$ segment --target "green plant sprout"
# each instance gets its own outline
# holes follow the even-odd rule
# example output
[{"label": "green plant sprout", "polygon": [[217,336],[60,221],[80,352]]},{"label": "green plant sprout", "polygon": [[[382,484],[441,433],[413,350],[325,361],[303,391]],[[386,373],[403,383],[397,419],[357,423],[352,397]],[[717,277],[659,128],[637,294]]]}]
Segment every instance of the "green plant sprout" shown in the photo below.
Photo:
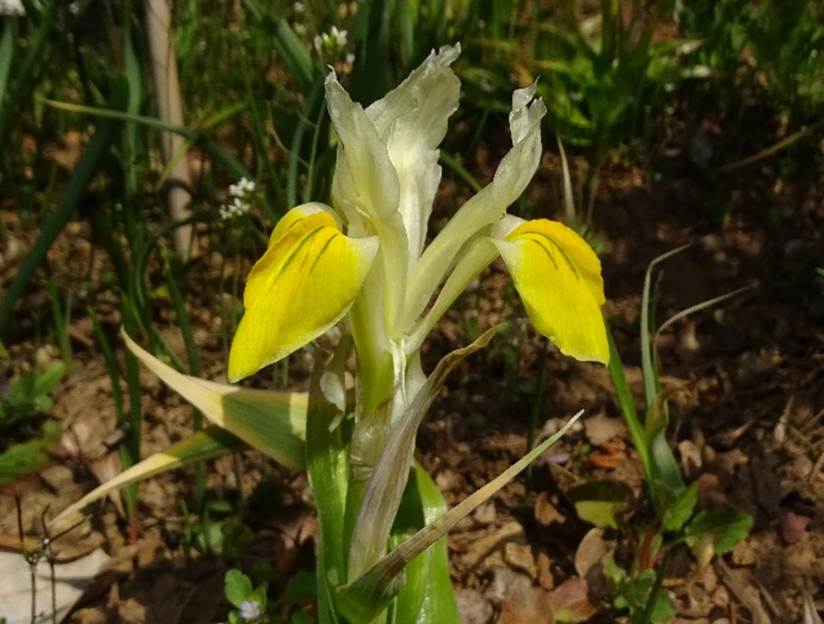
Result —
[{"label": "green plant sprout", "polygon": [[[728,552],[749,533],[754,520],[749,514],[727,507],[699,508],[698,483],[686,484],[666,436],[669,423],[668,394],[661,389],[659,367],[655,341],[660,333],[675,322],[691,314],[718,304],[740,294],[749,288],[742,288],[694,305],[676,314],[655,329],[653,325],[654,308],[653,275],[655,268],[669,258],[687,249],[688,245],[670,251],[654,259],[648,267],[645,277],[641,306],[641,358],[646,410],[643,423],[639,418],[616,346],[609,331],[610,357],[608,369],[634,446],[639,456],[647,488],[655,514],[652,524],[640,532],[638,552],[625,570],[609,557],[604,572],[611,584],[616,608],[629,611],[633,624],[649,624],[668,621],[677,614],[670,598],[662,585],[671,548],[684,543],[691,549],[699,567],[707,566],[714,556]],[[606,526],[617,526],[616,509],[623,511],[627,506],[625,497],[613,496],[613,506],[604,505],[607,496],[600,496],[598,501],[584,500],[575,503],[580,516],[583,502],[589,504],[582,509],[589,510],[599,502],[601,513],[588,518]]]},{"label": "green plant sprout", "polygon": [[[292,469],[306,468],[318,511],[317,580],[319,623],[458,622],[457,608],[449,579],[444,534],[554,443],[580,414],[492,481],[447,512],[438,488],[413,459],[418,428],[450,372],[469,355],[486,346],[503,326],[491,327],[467,346],[446,355],[428,376],[422,371],[420,351],[426,337],[459,295],[497,256],[503,258],[534,327],[568,356],[606,364],[610,351],[601,309],[604,299],[600,260],[586,242],[566,225],[546,219],[524,220],[506,213],[530,182],[541,158],[541,122],[547,110],[532,86],[514,91],[509,122],[513,145],[500,164],[492,182],[467,201],[427,246],[427,227],[441,173],[438,147],[446,133],[449,116],[458,108],[460,82],[450,67],[461,51],[457,44],[433,52],[403,83],[366,108],[352,101],[332,71],[325,80],[327,108],[337,137],[337,160],[332,186],[332,207],[312,201],[289,210],[276,225],[267,249],[249,273],[243,299],[245,310],[230,348],[227,377],[234,383],[306,346],[330,330],[334,348],[315,347],[315,369],[309,394],[272,392],[210,382],[176,372],[143,350],[124,333],[124,340],[135,355],[204,414],[214,425],[129,469],[60,514],[57,523],[103,493],[157,472],[236,449],[242,442],[260,450]],[[346,384],[344,373],[353,350],[357,360],[354,389]]]},{"label": "green plant sprout", "polygon": [[[57,446],[63,430],[57,421],[49,419],[41,423],[43,417],[50,415],[53,405],[50,393],[63,377],[67,367],[63,361],[55,361],[45,367],[28,372],[14,379],[0,395],[0,436],[7,443],[0,445],[0,487],[41,470],[52,462],[52,452]],[[21,433],[34,438],[17,444],[7,444]]]}]

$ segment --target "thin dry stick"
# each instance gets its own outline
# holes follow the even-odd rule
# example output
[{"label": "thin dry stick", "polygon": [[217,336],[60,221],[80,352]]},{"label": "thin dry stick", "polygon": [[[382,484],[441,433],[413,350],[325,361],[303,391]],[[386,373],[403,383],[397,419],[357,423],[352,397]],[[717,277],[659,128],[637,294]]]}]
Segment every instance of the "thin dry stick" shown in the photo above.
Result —
[{"label": "thin dry stick", "polygon": [[723,165],[718,170],[719,173],[728,173],[765,160],[784,150],[817,131],[824,123],[824,118],[812,124],[797,131],[774,144],[748,157]]},{"label": "thin dry stick", "polygon": [[[148,38],[155,86],[159,119],[167,123],[176,126],[184,126],[182,108],[182,100],[178,76],[174,44],[171,34],[171,13],[167,0],[144,0]],[[165,160],[171,164],[171,175],[174,183],[169,185],[168,192],[169,212],[173,221],[183,221],[191,216],[189,205],[191,198],[188,189],[191,183],[186,156],[183,136],[170,132],[163,132],[161,136]],[[176,253],[185,258],[189,255],[192,239],[192,225],[185,225],[175,229],[174,237]]]}]

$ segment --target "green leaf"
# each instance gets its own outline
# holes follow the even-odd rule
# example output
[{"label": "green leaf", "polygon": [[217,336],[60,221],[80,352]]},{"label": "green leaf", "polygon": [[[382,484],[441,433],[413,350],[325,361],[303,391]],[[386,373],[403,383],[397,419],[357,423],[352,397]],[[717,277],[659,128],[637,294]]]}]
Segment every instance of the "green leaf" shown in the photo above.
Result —
[{"label": "green leaf", "polygon": [[53,462],[51,454],[57,445],[62,432],[61,426],[54,421],[48,421],[44,424],[42,433],[40,438],[15,445],[10,447],[0,455],[0,487],[41,470]]},{"label": "green leaf", "polygon": [[[119,123],[112,120],[104,119],[99,122],[93,135],[73,171],[72,175],[62,193],[56,209],[52,211],[41,225],[39,237],[20,266],[11,282],[7,287],[0,302],[0,334],[5,329],[6,323],[13,317],[16,302],[30,285],[34,274],[45,258],[49,249],[82,200],[90,183],[108,151]],[[114,83],[108,105],[118,111],[126,106],[127,86],[125,80],[118,76]],[[0,140],[2,140],[4,120],[8,118],[4,111],[0,110]],[[49,4],[49,15],[55,14],[57,2]]]},{"label": "green leaf", "polygon": [[35,396],[48,394],[61,380],[65,374],[67,369],[66,363],[62,361],[53,361],[45,369],[38,371],[35,378],[35,382],[33,390]]},{"label": "green leaf", "polygon": [[677,615],[677,611],[668,592],[663,588],[659,587],[651,598],[653,604],[650,619],[652,623],[669,622]]},{"label": "green leaf", "polygon": [[16,34],[17,19],[5,19],[3,22],[3,33],[0,39],[0,109],[2,109],[10,70],[13,63],[14,55],[14,41]]},{"label": "green leaf", "polygon": [[59,382],[66,372],[66,364],[61,361],[51,362],[46,368],[31,371],[22,375],[11,383],[6,399],[12,407],[21,410],[44,412],[50,410],[52,402],[48,394]]},{"label": "green leaf", "polygon": [[233,606],[239,608],[242,602],[248,600],[253,592],[253,587],[250,579],[238,569],[231,569],[226,572],[224,583],[224,588],[226,597]]},{"label": "green leaf", "polygon": [[111,492],[161,473],[243,449],[246,445],[238,438],[227,431],[215,426],[210,426],[173,445],[164,451],[153,455],[132,466],[96,488],[58,514],[49,524],[56,526],[72,514],[82,509],[91,503],[102,498]]},{"label": "green leaf", "polygon": [[651,456],[657,479],[661,481],[665,486],[674,492],[680,492],[685,486],[680,470],[669,443],[666,438],[666,427],[659,430],[653,435],[651,445]]},{"label": "green leaf", "polygon": [[466,347],[454,350],[441,359],[435,369],[411,401],[400,419],[400,424],[393,429],[371,474],[364,497],[360,505],[349,552],[348,571],[349,578],[356,578],[376,562],[385,552],[385,548],[404,490],[412,462],[417,431],[429,408],[442,387],[449,373],[469,355],[488,345],[490,341],[504,326],[498,325],[488,330]]},{"label": "green leaf", "polygon": [[712,534],[714,553],[723,554],[733,549],[735,545],[747,536],[753,524],[753,516],[730,508],[717,507],[712,509],[699,512],[688,526],[686,532],[686,542],[691,547],[695,546],[701,537],[708,534]]},{"label": "green leaf", "polygon": [[698,485],[697,481],[682,491],[672,503],[667,507],[662,516],[662,527],[664,531],[675,532],[680,531],[692,515],[698,500]]},{"label": "green leaf", "polygon": [[653,259],[648,266],[645,274],[641,306],[641,343],[642,371],[644,384],[646,403],[648,407],[652,406],[655,402],[660,389],[660,385],[658,371],[655,365],[653,337],[650,318],[652,313],[651,288],[653,270],[658,264],[688,248],[691,245],[685,245],[669,251]]},{"label": "green leaf", "polygon": [[340,420],[341,413],[337,406],[328,401],[321,387],[321,377],[336,376],[338,383],[342,388],[345,365],[352,344],[350,336],[345,336],[338,346],[334,356],[328,364],[324,363],[320,352],[316,357],[311,385],[306,434],[306,461],[309,483],[313,491],[318,517],[317,568],[316,567],[319,620],[325,624],[339,622],[334,588],[345,582],[346,566],[344,530],[346,501],[349,478],[349,458],[347,442],[343,436],[342,427],[333,425]]},{"label": "green leaf", "polygon": [[646,481],[649,487],[654,477],[652,459],[650,454],[649,441],[646,431],[638,417],[634,398],[627,382],[620,354],[615,343],[611,330],[607,324],[607,334],[610,350],[610,355],[608,365],[608,372],[620,407],[628,428],[633,445],[638,453]]},{"label": "green leaf", "polygon": [[561,430],[537,446],[493,480],[476,491],[442,516],[422,529],[382,558],[359,578],[338,589],[337,600],[340,612],[352,622],[370,622],[379,615],[400,590],[403,584],[403,572],[407,564],[446,533],[479,505],[485,502],[522,471],[533,461],[560,439],[581,416],[583,410],[573,416]]},{"label": "green leaf", "polygon": [[601,528],[618,528],[618,518],[629,509],[633,501],[632,491],[627,485],[618,481],[606,480],[584,482],[569,489],[569,495],[573,502],[579,518]]},{"label": "green leaf", "polygon": [[[392,608],[392,624],[459,624],[460,620],[449,574],[446,538],[442,537],[408,564],[405,571],[406,583],[399,593]],[[440,491],[425,470],[417,462],[412,470],[412,477],[408,482],[398,514],[390,543],[395,546],[430,522],[434,522],[446,512],[446,504]]]},{"label": "green leaf", "polygon": [[317,596],[317,583],[316,576],[312,573],[305,570],[298,570],[289,580],[280,598],[281,601],[288,605],[299,604],[316,600]]},{"label": "green leaf", "polygon": [[120,332],[128,348],[140,361],[163,381],[199,410],[214,424],[227,430],[251,446],[263,452],[288,468],[301,469],[305,466],[305,436],[308,399],[306,393],[297,393],[256,390],[225,384],[221,384],[182,374],[159,360],[136,344],[125,332]]},{"label": "green leaf", "polygon": [[630,581],[623,584],[619,589],[619,593],[614,602],[616,608],[629,610],[632,615],[632,624],[646,624],[664,622],[669,622],[677,613],[668,592],[662,587],[654,569],[648,568]]},{"label": "green leaf", "polygon": [[306,93],[311,89],[315,77],[311,57],[303,43],[290,26],[286,20],[282,19],[277,22],[275,36],[273,42],[286,68],[302,93]]},{"label": "green leaf", "polygon": [[609,553],[602,559],[603,565],[604,575],[613,585],[618,586],[625,581],[627,575],[626,571],[615,563],[613,553]]}]

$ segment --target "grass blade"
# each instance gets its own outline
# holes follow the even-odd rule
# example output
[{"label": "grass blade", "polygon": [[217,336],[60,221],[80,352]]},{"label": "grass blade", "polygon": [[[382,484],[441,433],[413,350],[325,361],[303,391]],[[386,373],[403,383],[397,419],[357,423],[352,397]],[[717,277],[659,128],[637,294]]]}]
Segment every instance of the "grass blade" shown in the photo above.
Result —
[{"label": "grass blade", "polygon": [[652,274],[655,267],[665,260],[687,249],[691,245],[685,245],[660,255],[651,261],[645,274],[641,306],[641,321],[640,319],[642,369],[646,403],[648,407],[653,405],[659,390],[658,373],[654,366],[652,336],[650,319],[651,311],[651,288]]},{"label": "grass blade", "polygon": [[619,406],[623,414],[633,444],[638,454],[647,484],[651,486],[654,476],[647,433],[637,414],[634,398],[628,386],[620,354],[614,341],[612,333],[607,323],[607,334],[610,350],[610,356],[608,366],[609,375],[618,400]]},{"label": "grass blade", "polygon": [[700,311],[724,302],[754,288],[750,286],[746,286],[735,290],[710,299],[691,306],[675,314],[662,324],[655,332],[655,339],[668,328],[680,320]]},{"label": "grass blade", "polygon": [[[9,286],[0,304],[0,333],[1,335],[14,312],[15,304],[30,283],[36,270],[40,267],[50,247],[74,212],[111,144],[118,124],[115,120],[103,119],[99,123],[92,137],[82,155],[59,201],[57,208],[51,213],[42,226],[40,235]],[[114,83],[109,102],[110,107],[116,110],[121,109],[126,105],[127,91],[126,84],[121,78]]]},{"label": "grass blade", "polygon": [[16,20],[13,18],[6,18],[3,30],[2,39],[0,39],[0,110],[3,110],[4,99],[10,71],[14,57],[14,42],[16,27]]}]

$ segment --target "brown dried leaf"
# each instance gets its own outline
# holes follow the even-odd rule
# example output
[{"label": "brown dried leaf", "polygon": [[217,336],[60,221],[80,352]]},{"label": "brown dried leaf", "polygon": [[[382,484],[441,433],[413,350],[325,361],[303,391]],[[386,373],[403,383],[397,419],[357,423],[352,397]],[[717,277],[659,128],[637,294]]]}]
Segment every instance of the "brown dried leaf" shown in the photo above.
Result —
[{"label": "brown dried leaf", "polygon": [[623,437],[627,435],[627,428],[625,423],[622,419],[609,417],[602,413],[586,419],[583,423],[586,435],[590,442],[594,446],[600,446],[609,440],[614,437]]},{"label": "brown dried leaf", "polygon": [[576,576],[566,580],[550,593],[550,600],[555,617],[555,621],[560,624],[565,622],[574,623],[585,622],[595,614],[598,610],[588,601],[587,584],[582,578]]},{"label": "brown dried leaf", "polygon": [[566,521],[565,516],[559,512],[550,500],[549,495],[546,491],[542,491],[536,498],[534,508],[534,512],[537,522],[543,526],[549,526],[555,523],[561,524]]},{"label": "brown dried leaf", "polygon": [[611,553],[615,550],[615,545],[613,541],[604,539],[604,529],[595,527],[588,532],[581,541],[575,554],[574,564],[578,575],[582,578],[586,578],[592,568],[601,563],[605,556]]}]

